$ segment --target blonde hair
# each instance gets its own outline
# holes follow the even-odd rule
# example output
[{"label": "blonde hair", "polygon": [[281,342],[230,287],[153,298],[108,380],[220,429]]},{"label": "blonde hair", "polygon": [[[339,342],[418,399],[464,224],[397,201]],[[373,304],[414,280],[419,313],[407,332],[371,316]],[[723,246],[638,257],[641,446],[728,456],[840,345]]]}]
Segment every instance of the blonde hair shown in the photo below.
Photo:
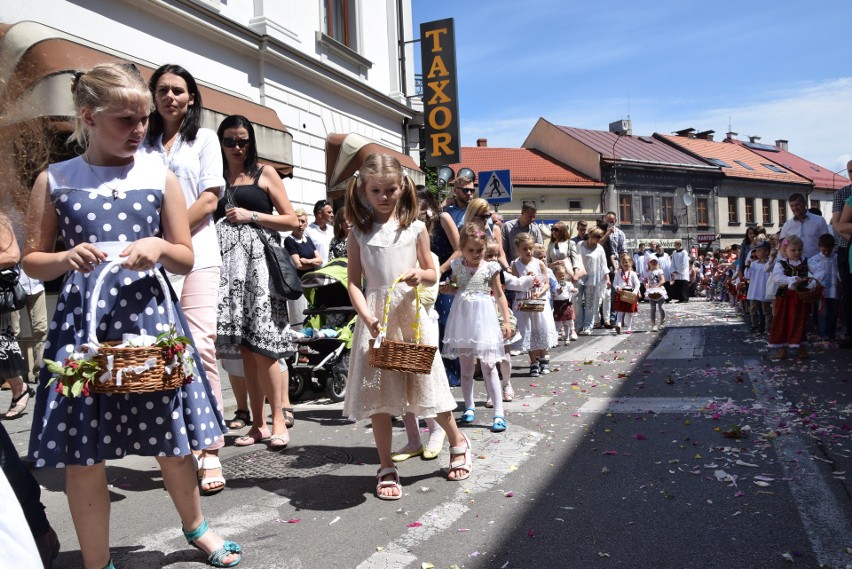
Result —
[{"label": "blonde hair", "polygon": [[488,236],[484,230],[474,223],[464,223],[459,230],[459,246],[461,250],[470,240],[478,240],[482,242],[484,247]]},{"label": "blonde hair", "polygon": [[489,212],[490,208],[488,202],[481,198],[474,198],[468,203],[463,221],[465,223],[474,223],[476,216],[482,214],[479,212]]},{"label": "blonde hair", "polygon": [[597,238],[599,239],[603,237],[604,233],[600,228],[596,227],[589,231],[588,230],[588,234],[589,238]]},{"label": "blonde hair", "polygon": [[120,111],[139,105],[145,106],[149,112],[154,110],[153,99],[148,86],[135,66],[128,64],[106,63],[94,67],[88,71],[76,73],[71,88],[76,115],[75,129],[69,138],[69,142],[84,147],[88,146],[89,128],[82,120],[81,115],[82,109],[87,108],[95,115],[105,111]]},{"label": "blonde hair", "polygon": [[629,262],[631,267],[633,267],[633,260],[632,256],[628,253],[624,252],[619,255],[619,264],[622,260],[627,259]]},{"label": "blonde hair", "polygon": [[527,233],[520,233],[515,236],[514,243],[516,248],[520,247],[523,244],[534,242],[534,238]]},{"label": "blonde hair", "polygon": [[360,168],[350,180],[346,190],[344,207],[346,218],[362,232],[366,232],[370,230],[373,224],[373,215],[365,196],[366,186],[369,180],[392,180],[398,183],[401,192],[395,208],[394,214],[401,228],[406,228],[419,217],[419,203],[414,182],[409,176],[404,175],[401,164],[394,156],[387,154],[371,154],[365,159]]},{"label": "blonde hair", "polygon": [[535,256],[541,255],[542,257],[546,256],[546,249],[544,245],[536,242],[534,245],[533,250]]},{"label": "blonde hair", "polygon": [[306,210],[302,208],[301,208],[294,210],[294,215],[298,218],[302,217],[306,217],[306,219],[308,215]]}]

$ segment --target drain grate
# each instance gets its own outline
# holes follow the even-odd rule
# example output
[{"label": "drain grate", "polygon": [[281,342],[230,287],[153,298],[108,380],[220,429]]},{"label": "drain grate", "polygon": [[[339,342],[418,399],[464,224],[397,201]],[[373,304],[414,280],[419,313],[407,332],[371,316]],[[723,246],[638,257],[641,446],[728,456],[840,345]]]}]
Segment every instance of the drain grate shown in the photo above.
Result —
[{"label": "drain grate", "polygon": [[340,468],[352,462],[352,457],[347,453],[341,450],[333,448],[302,447],[297,449],[289,449],[284,451],[258,450],[222,460],[223,468],[228,479],[249,479],[253,480],[266,479],[307,478],[327,473]]}]

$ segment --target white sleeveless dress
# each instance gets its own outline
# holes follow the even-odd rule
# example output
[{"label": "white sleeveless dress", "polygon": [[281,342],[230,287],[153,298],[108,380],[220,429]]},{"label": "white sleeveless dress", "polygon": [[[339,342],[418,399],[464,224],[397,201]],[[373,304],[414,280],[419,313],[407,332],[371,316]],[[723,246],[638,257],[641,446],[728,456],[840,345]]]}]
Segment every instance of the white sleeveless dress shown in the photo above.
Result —
[{"label": "white sleeveless dress", "polygon": [[[444,366],[436,351],[430,374],[414,374],[374,368],[369,365],[369,347],[373,341],[370,332],[359,317],[355,328],[343,414],[352,420],[364,419],[378,413],[398,415],[411,412],[420,417],[433,417],[438,413],[455,410],[457,404],[450,390]],[[416,243],[418,236],[426,228],[422,222],[416,221],[403,230],[394,219],[384,224],[375,224],[370,232],[364,233],[354,226],[351,231],[359,245],[362,268],[365,278],[364,295],[371,312],[380,319],[390,286],[399,275],[417,265]],[[419,314],[415,314],[414,289],[400,282],[393,290],[387,327],[385,331],[387,339],[413,341],[412,327],[416,317],[420,321],[422,343],[437,345],[438,339],[435,326],[422,306]]]}]

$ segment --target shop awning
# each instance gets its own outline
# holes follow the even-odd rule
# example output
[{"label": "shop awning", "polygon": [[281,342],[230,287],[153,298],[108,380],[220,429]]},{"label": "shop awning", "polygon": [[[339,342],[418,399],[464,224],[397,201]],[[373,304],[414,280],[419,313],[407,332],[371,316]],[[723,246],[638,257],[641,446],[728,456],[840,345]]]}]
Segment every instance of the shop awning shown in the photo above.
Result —
[{"label": "shop awning", "polygon": [[334,199],[342,197],[349,179],[360,167],[366,157],[375,153],[391,154],[399,160],[406,174],[412,177],[416,184],[423,184],[425,180],[425,175],[417,164],[410,156],[354,133],[346,134],[333,133],[328,135],[326,142],[326,157],[327,191],[329,199]]},{"label": "shop awning", "polygon": [[[0,130],[20,122],[40,118],[49,119],[56,129],[65,130],[73,123],[68,120],[75,115],[70,90],[70,85],[75,71],[106,62],[125,62],[129,60],[79,43],[62,32],[35,22],[21,22],[16,24],[0,26]],[[273,110],[247,99],[198,83],[204,105],[203,126],[216,130],[222,119],[231,114],[242,114],[253,123],[258,141],[258,153],[261,161],[274,167],[281,176],[292,176],[293,167],[292,136]],[[133,61],[146,79],[156,70],[153,66]]]}]

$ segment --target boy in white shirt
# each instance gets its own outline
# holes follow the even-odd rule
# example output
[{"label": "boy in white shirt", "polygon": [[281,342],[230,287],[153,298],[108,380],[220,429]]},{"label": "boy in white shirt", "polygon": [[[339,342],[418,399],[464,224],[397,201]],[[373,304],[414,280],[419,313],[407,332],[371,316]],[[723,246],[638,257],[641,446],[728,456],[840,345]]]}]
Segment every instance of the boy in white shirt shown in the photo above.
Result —
[{"label": "boy in white shirt", "polygon": [[749,283],[746,299],[749,304],[750,321],[752,331],[760,333],[768,332],[771,327],[772,319],[772,307],[771,302],[765,302],[767,280],[770,274],[766,269],[770,248],[768,241],[761,241],[752,248],[757,258],[752,261],[746,270],[745,276]]},{"label": "boy in white shirt", "polygon": [[819,254],[807,259],[809,268],[814,278],[818,280],[824,287],[818,315],[818,328],[820,337],[831,340],[835,339],[837,319],[840,277],[838,269],[837,254],[833,252],[835,241],[831,234],[825,233],[818,238]]}]

